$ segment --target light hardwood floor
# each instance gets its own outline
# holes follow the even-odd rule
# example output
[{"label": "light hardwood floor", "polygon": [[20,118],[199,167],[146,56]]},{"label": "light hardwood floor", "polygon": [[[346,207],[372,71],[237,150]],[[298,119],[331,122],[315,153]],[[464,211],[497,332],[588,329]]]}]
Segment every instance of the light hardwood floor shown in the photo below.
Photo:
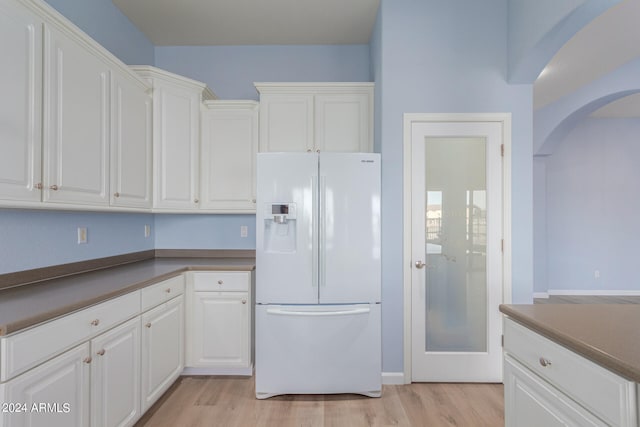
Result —
[{"label": "light hardwood floor", "polygon": [[246,427],[256,426],[269,427],[304,427],[329,426],[333,427],[386,426],[452,426],[491,427],[504,425],[503,410],[503,384],[448,384],[418,383],[397,386],[385,385],[382,398],[369,398],[357,395],[295,395],[279,396],[264,400],[255,399],[253,378],[215,376],[211,377],[181,377],[135,426],[140,427],[164,426],[177,427],[205,426]]}]

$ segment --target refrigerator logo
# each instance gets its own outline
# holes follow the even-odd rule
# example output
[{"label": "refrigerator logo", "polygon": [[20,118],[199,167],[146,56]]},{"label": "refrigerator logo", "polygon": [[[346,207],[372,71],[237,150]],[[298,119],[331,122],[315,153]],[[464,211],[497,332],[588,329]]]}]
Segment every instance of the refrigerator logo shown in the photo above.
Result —
[{"label": "refrigerator logo", "polygon": [[361,160],[362,163],[375,163],[375,161],[373,160]]}]

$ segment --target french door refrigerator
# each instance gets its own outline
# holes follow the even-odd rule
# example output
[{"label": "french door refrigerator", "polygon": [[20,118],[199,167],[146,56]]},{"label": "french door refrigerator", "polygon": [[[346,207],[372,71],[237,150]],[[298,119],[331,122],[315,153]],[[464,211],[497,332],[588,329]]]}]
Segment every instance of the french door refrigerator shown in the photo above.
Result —
[{"label": "french door refrigerator", "polygon": [[381,395],[381,263],[380,200],[380,155],[372,153],[258,153],[257,158],[256,314],[256,397],[260,399],[282,394],[356,393],[376,397]]}]

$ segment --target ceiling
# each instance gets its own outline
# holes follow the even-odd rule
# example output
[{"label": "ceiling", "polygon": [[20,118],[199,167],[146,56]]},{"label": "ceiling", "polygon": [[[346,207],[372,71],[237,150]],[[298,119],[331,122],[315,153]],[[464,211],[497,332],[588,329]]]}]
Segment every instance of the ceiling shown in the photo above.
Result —
[{"label": "ceiling", "polygon": [[[274,45],[307,44],[368,44],[381,0],[180,0],[111,0],[156,46],[205,45]],[[534,84],[534,108],[539,108],[549,104],[610,72],[632,59],[640,56],[640,0],[625,0],[604,13],[579,32],[559,50]],[[603,107],[592,115],[600,117],[640,117],[640,95],[633,95]]]},{"label": "ceiling", "polygon": [[279,45],[302,44],[368,44],[376,17],[380,0],[183,0],[113,0],[114,4],[157,46],[204,45]]},{"label": "ceiling", "polygon": [[[625,0],[601,15],[580,31],[560,49],[552,59],[534,84],[534,109],[543,107],[576,90],[594,80],[603,76],[629,61],[640,56],[640,0]],[[612,103],[591,114],[598,117],[640,117],[640,95],[632,95]]]}]

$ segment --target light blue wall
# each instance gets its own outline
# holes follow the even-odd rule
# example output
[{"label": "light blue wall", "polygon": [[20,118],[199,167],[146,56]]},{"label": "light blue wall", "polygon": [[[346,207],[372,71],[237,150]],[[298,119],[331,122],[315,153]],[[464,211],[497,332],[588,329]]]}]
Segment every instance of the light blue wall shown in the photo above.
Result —
[{"label": "light blue wall", "polygon": [[512,112],[512,184],[513,300],[518,303],[531,302],[533,284],[532,255],[532,85],[510,85],[506,82],[507,66],[507,0],[491,0],[480,2],[473,0],[439,1],[381,0],[381,76],[374,76],[382,93],[381,143],[383,164],[383,237],[384,241],[383,264],[383,346],[384,350],[383,371],[402,371],[403,297],[402,223],[403,169],[402,165],[403,113],[416,112]]},{"label": "light blue wall", "polygon": [[369,54],[369,45],[290,45],[288,46],[196,46],[174,47],[156,47],[155,52],[156,66],[163,69],[206,83],[220,99],[259,99],[253,82],[313,81],[370,81]]},{"label": "light blue wall", "polygon": [[[159,214],[155,216],[156,236],[155,243],[157,249],[255,249],[256,239],[256,228],[255,215],[175,215]],[[247,237],[240,237],[241,226],[248,226],[248,232]]]},{"label": "light blue wall", "polygon": [[[144,237],[144,225],[149,225],[153,228],[154,217],[150,214],[56,212],[47,211],[10,210],[0,209],[0,274],[127,253],[154,249],[153,231],[148,239]],[[77,227],[86,227],[88,236],[86,244],[77,244]]]},{"label": "light blue wall", "polygon": [[127,64],[154,65],[154,46],[140,30],[132,24],[126,16],[109,0],[44,0],[122,61]]},{"label": "light blue wall", "polygon": [[[640,210],[640,170],[637,163],[640,158],[640,145],[637,138],[640,133],[640,119],[592,119],[582,122],[561,142],[546,162],[547,196],[547,245],[548,287],[550,291],[564,290],[581,291],[640,290],[640,283],[637,278],[637,244],[640,228],[638,217]],[[595,279],[594,270],[600,270],[600,279]]]}]

